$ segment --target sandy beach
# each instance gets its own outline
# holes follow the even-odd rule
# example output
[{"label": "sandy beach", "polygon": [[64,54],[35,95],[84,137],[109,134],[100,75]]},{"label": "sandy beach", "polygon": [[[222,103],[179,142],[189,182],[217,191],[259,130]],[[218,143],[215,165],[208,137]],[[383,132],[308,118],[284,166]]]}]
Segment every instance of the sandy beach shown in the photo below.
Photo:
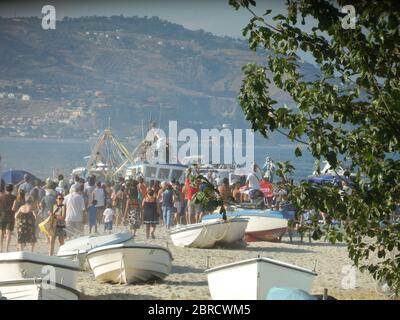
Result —
[{"label": "sandy beach", "polygon": [[[272,258],[313,270],[315,265],[318,276],[314,280],[311,292],[315,294],[322,294],[325,287],[329,289],[328,294],[339,299],[387,299],[385,296],[376,292],[374,279],[369,274],[356,272],[356,285],[354,289],[342,289],[342,280],[346,275],[342,273],[342,268],[347,265],[351,265],[351,261],[347,256],[347,250],[343,243],[334,245],[323,241],[299,243],[300,239],[295,237],[293,243],[289,244],[289,239],[284,237],[281,243],[263,242],[243,243],[231,248],[199,249],[193,248],[180,248],[173,245],[165,227],[159,226],[156,232],[157,239],[146,239],[143,226],[138,232],[134,242],[146,242],[161,245],[169,248],[174,258],[172,271],[170,275],[162,281],[133,285],[114,285],[97,282],[91,271],[80,272],[78,283],[78,288],[82,293],[81,299],[105,299],[164,300],[210,300],[211,298],[208,288],[207,278],[204,272],[207,268],[259,256]],[[47,244],[42,234],[35,248],[36,253],[47,254]],[[16,250],[16,240],[14,235],[10,250]],[[122,228],[114,229],[114,233]]]}]

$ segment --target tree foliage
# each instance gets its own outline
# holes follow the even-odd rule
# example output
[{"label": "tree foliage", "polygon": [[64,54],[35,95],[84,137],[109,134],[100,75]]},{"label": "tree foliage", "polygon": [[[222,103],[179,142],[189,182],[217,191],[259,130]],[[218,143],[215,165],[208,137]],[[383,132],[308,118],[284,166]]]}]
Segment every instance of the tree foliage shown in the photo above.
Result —
[{"label": "tree foliage", "polygon": [[[256,2],[252,0],[229,0],[232,6],[250,11],[254,15],[242,32],[248,39],[250,49],[265,52],[265,65],[248,64],[244,68],[244,78],[239,96],[240,104],[253,129],[268,138],[268,133],[276,130],[309,149],[317,160],[326,159],[333,169],[338,167],[339,159],[343,158],[349,163],[351,172],[355,173],[351,194],[343,194],[334,186],[316,186],[305,182],[293,188],[290,198],[300,211],[311,208],[328,213],[328,224],[324,232],[332,242],[343,239],[347,244],[349,255],[356,266],[371,273],[375,279],[384,280],[399,293],[400,289],[400,225],[392,222],[395,207],[400,201],[400,26],[400,4],[396,1],[362,1],[290,0],[286,2],[286,14],[271,15],[272,11],[268,10],[262,15],[256,14]],[[321,73],[312,81],[306,81],[300,69],[300,52],[304,52],[315,61]],[[268,87],[273,84],[290,95],[298,108],[291,109],[271,99]],[[341,7],[346,5],[353,5],[356,12],[355,29],[343,29],[342,20],[347,18]],[[345,231],[341,233],[328,225],[334,219],[345,221]],[[301,149],[296,147],[296,156],[301,156]]]}]

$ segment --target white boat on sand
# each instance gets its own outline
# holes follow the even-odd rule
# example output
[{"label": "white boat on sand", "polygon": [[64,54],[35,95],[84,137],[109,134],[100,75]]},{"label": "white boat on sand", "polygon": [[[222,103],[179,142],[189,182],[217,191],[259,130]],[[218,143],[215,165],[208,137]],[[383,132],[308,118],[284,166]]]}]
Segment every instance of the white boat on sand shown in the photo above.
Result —
[{"label": "white boat on sand", "polygon": [[[25,252],[12,252],[8,253],[0,253],[0,283],[7,283],[11,278],[14,282],[17,280],[45,278],[46,281],[51,280],[57,287],[65,287],[71,289],[70,291],[76,291],[77,275],[78,277],[79,266],[77,262],[64,259]],[[8,286],[17,286],[17,284],[8,283]]]},{"label": "white boat on sand", "polygon": [[87,259],[91,269],[94,273],[96,279],[102,282],[121,283],[127,284],[135,282],[144,282],[150,280],[163,279],[170,273],[172,266],[172,255],[169,250],[161,246],[146,244],[142,243],[128,244],[121,244],[104,246],[91,250],[87,253]]},{"label": "white boat on sand", "polygon": [[312,282],[317,273],[294,265],[267,258],[255,258],[224,265],[209,269],[204,272],[207,274],[209,288],[212,299],[217,300],[265,300],[271,287],[288,287],[297,288],[308,292],[311,288]]},{"label": "white boat on sand", "polygon": [[247,227],[249,220],[245,218],[229,218],[224,222],[229,225],[228,226],[227,230],[222,237],[217,243],[227,245],[243,240],[245,236],[245,231]]},{"label": "white boat on sand", "polygon": [[216,245],[218,242],[224,244],[229,244],[243,239],[248,220],[246,219],[235,218],[233,219],[229,219],[225,221],[221,219],[217,219],[183,226],[179,226],[173,229],[170,234],[172,241],[175,246],[185,247],[206,248],[210,248]]},{"label": "white boat on sand", "polygon": [[[258,210],[254,209],[246,210],[242,209],[235,212],[227,212],[227,218],[242,218],[249,219],[245,233],[247,242],[262,241],[278,241],[286,233],[288,225],[288,220],[293,218],[294,212],[290,211],[286,212],[267,210]],[[212,214],[203,216],[202,221],[215,221],[219,216],[219,214]]]},{"label": "white boat on sand", "polygon": [[80,292],[72,288],[63,285],[58,283],[54,283],[54,287],[50,287],[42,284],[43,279],[39,278],[18,279],[14,280],[0,281],[0,295],[8,300],[79,300]]},{"label": "white boat on sand", "polygon": [[88,266],[86,262],[86,256],[88,251],[101,246],[117,244],[123,243],[131,240],[133,236],[130,232],[122,232],[113,234],[100,236],[85,236],[81,237],[68,241],[60,247],[58,251],[57,256],[61,258],[73,260],[77,260],[79,263],[82,270],[88,270]]}]

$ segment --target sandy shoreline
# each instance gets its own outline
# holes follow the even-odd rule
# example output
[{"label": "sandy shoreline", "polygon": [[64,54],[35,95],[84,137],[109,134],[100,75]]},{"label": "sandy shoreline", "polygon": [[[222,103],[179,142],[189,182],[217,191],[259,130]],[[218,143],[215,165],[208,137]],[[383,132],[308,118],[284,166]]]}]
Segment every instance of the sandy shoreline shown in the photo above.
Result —
[{"label": "sandy shoreline", "polygon": [[[244,243],[231,248],[199,249],[193,248],[178,248],[173,245],[167,231],[160,225],[156,232],[157,239],[146,239],[143,226],[137,233],[135,242],[158,244],[169,248],[174,258],[172,271],[170,275],[162,281],[144,284],[122,285],[114,285],[101,283],[95,280],[92,271],[80,272],[77,289],[82,292],[82,299],[105,299],[109,300],[118,299],[151,300],[210,300],[211,298],[208,288],[207,277],[204,272],[207,268],[259,256],[272,258],[313,270],[317,259],[316,268],[317,276],[314,281],[311,292],[315,294],[322,294],[325,287],[329,289],[329,294],[339,299],[387,299],[384,295],[378,294],[375,289],[376,283],[370,274],[356,272],[356,289],[342,289],[342,280],[346,275],[342,273],[342,268],[347,265],[351,265],[351,261],[347,256],[346,247],[342,244],[334,245],[320,241],[309,244],[308,242],[300,243],[298,238],[294,238],[294,243],[290,244],[288,238],[284,237],[282,242],[278,243],[266,242],[255,242],[245,245]],[[42,234],[36,246],[35,252],[47,255],[47,244]],[[10,250],[16,250],[16,239],[14,234]],[[114,228],[114,233],[118,230]]]}]

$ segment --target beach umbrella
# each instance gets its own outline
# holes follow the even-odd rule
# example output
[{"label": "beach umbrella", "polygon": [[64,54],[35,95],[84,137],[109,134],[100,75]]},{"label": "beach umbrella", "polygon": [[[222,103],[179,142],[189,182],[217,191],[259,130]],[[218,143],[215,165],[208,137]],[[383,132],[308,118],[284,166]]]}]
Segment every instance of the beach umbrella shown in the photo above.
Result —
[{"label": "beach umbrella", "polygon": [[20,170],[10,170],[5,172],[4,172],[1,177],[2,180],[4,180],[5,184],[11,184],[16,185],[23,182],[24,178],[25,173],[26,174],[30,177],[32,182],[36,180],[40,180],[32,174],[26,171]]}]

